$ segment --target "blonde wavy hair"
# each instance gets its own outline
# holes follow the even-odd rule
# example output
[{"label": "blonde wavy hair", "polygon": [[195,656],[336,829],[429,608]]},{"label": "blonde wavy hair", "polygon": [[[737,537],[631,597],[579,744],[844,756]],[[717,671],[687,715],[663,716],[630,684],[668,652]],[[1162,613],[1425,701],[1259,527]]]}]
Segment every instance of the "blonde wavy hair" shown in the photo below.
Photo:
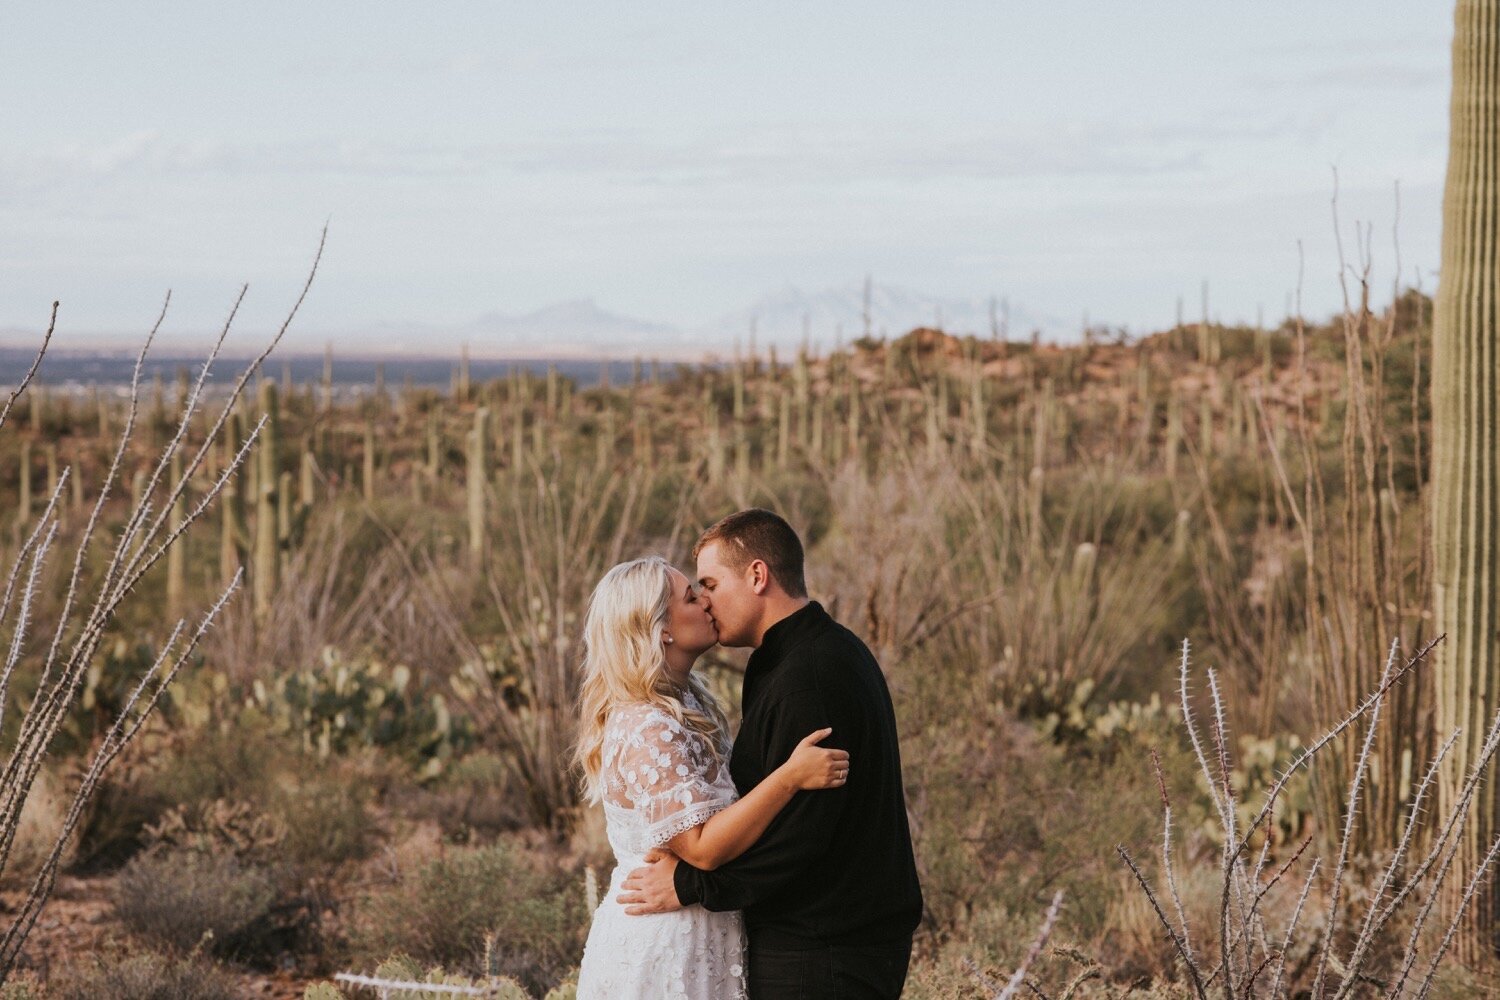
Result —
[{"label": "blonde wavy hair", "polygon": [[673,590],[669,562],[658,556],[649,556],[617,564],[604,575],[592,592],[584,624],[585,655],[582,666],[579,733],[573,759],[581,774],[580,785],[585,800],[595,804],[602,799],[601,769],[604,732],[610,711],[619,705],[646,703],[660,708],[686,727],[703,735],[716,758],[722,762],[721,743],[728,731],[727,721],[717,702],[697,678],[690,675],[686,686],[707,711],[697,712],[683,702],[684,689],[668,673],[663,642]]}]

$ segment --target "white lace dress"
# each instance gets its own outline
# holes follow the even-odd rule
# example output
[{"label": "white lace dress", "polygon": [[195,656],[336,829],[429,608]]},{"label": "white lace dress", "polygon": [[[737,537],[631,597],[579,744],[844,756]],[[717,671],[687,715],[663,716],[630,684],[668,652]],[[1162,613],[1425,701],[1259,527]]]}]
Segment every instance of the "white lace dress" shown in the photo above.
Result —
[{"label": "white lace dress", "polygon": [[[745,938],[740,912],[710,912],[697,905],[662,914],[630,916],[615,899],[629,873],[643,864],[644,853],[701,823],[736,800],[736,790],[729,775],[727,741],[717,762],[706,739],[653,705],[620,706],[609,714],[602,750],[601,772],[607,832],[617,863],[607,891],[595,913],[582,962],[577,995],[580,1000],[743,1000],[746,996],[744,965]],[[683,702],[700,709],[689,692]]]}]

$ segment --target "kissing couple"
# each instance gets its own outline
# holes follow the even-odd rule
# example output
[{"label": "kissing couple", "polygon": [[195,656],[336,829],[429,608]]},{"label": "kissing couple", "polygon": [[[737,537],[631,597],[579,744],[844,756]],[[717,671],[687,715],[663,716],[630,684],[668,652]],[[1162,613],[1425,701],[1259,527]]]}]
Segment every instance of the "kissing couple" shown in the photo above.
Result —
[{"label": "kissing couple", "polygon": [[[603,803],[608,838],[617,860],[606,897],[594,914],[577,986],[579,1000],[799,1000],[803,998],[894,1000],[902,993],[922,904],[905,806],[895,715],[882,671],[865,643],[806,596],[802,543],[787,521],[769,510],[749,509],[727,516],[705,531],[693,548],[696,582],[656,555],[616,565],[598,583],[587,610],[577,762],[587,800]],[[716,644],[753,647],[743,680],[742,724],[732,746],[724,713],[693,670],[698,659]]]}]

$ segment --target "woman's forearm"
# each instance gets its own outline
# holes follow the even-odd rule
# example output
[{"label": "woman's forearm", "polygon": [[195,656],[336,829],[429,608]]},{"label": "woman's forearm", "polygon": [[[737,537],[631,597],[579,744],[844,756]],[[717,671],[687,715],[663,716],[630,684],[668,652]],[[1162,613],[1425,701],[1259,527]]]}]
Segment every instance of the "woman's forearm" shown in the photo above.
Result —
[{"label": "woman's forearm", "polygon": [[681,859],[702,870],[711,870],[743,854],[765,831],[772,821],[792,800],[798,790],[785,779],[783,766],[769,775],[742,798],[699,825],[674,837],[667,845]]}]

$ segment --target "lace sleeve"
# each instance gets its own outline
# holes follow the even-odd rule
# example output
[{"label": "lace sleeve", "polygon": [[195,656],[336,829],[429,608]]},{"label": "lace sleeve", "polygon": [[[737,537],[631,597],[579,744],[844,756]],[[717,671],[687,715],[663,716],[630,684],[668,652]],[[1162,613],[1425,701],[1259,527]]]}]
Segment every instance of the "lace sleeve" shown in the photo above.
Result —
[{"label": "lace sleeve", "polygon": [[629,807],[636,810],[649,847],[661,847],[677,835],[700,824],[732,803],[734,797],[712,781],[719,766],[702,735],[687,728],[666,713],[653,708],[640,716],[623,736],[614,760],[619,792]]}]

